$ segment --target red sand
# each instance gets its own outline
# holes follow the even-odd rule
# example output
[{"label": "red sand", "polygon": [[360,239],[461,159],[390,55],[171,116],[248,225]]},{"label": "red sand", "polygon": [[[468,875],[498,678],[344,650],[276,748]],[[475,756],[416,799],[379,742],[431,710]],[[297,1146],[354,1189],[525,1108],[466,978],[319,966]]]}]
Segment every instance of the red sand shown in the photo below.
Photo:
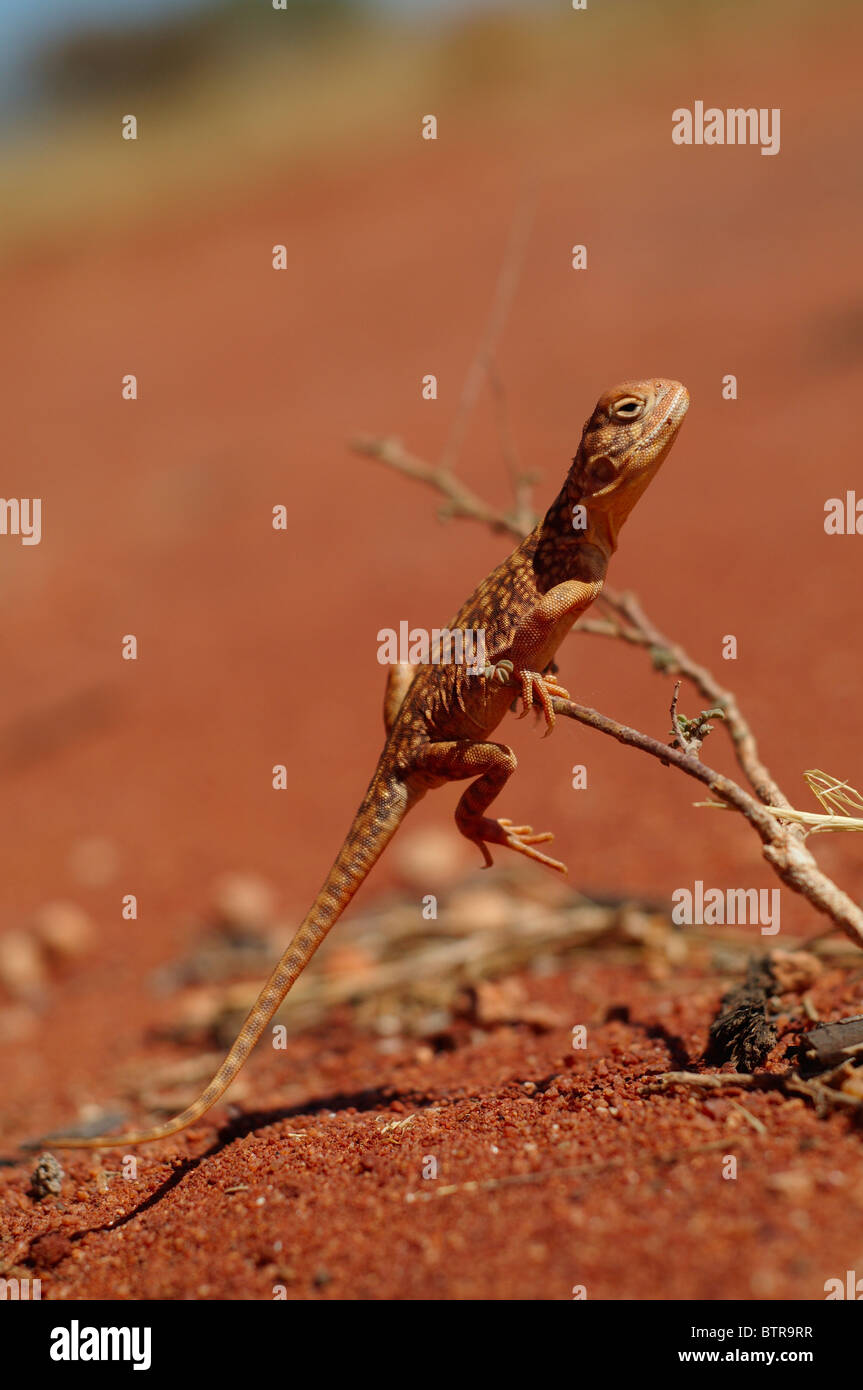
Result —
[{"label": "red sand", "polygon": [[[34,548],[3,540],[3,921],[12,928],[47,899],[74,898],[98,921],[99,948],[53,982],[35,1032],[2,1045],[4,1154],[21,1138],[72,1122],[83,1103],[109,1104],[129,1063],[183,1055],[148,1035],[171,1011],[145,988],[149,971],[182,955],[213,876],[227,868],[255,869],[280,887],[284,917],[298,918],[319,885],[363,791],[382,740],[375,632],[400,620],[439,625],[503,551],[502,541],[463,524],[439,528],[429,496],[345,451],[354,431],[393,431],[427,457],[439,453],[488,308],[525,163],[540,164],[538,219],[499,357],[515,434],[527,464],[541,471],[540,503],[554,493],[597,394],[619,378],[659,373],[684,380],[694,401],[679,444],[627,527],[611,582],[636,588],[651,615],[734,685],[788,794],[806,805],[801,770],[820,766],[858,783],[860,539],[823,536],[823,502],[859,484],[859,307],[848,299],[859,272],[859,112],[845,109],[854,78],[848,50],[787,54],[758,103],[782,105],[786,144],[774,160],[750,150],[658,150],[648,116],[669,102],[665,85],[609,100],[592,126],[578,100],[518,129],[471,129],[446,143],[278,181],[153,222],[135,235],[37,252],[5,273],[0,373],[7,389],[5,495],[44,497],[44,542]],[[742,1098],[768,1131],[757,1133],[725,1098],[641,1094],[644,1075],[699,1057],[719,991],[714,981],[677,997],[626,969],[586,961],[584,971],[529,983],[531,995],[595,1020],[590,1051],[573,1064],[567,1028],[539,1037],[518,1026],[429,1058],[383,1054],[346,1019],[253,1062],[243,1104],[260,1122],[217,1144],[221,1105],[192,1133],[143,1152],[137,1181],[100,1181],[121,1159],[69,1155],[63,1204],[26,1197],[30,1164],[0,1170],[3,1262],[21,1260],[34,1236],[57,1229],[70,1238],[36,1255],[46,1297],[269,1297],[280,1282],[291,1297],[567,1297],[576,1283],[602,1298],[815,1298],[863,1249],[859,1137],[847,1122],[765,1094]],[[576,885],[665,898],[697,877],[718,885],[773,886],[754,835],[735,817],[692,809],[693,784],[585,730],[559,729],[551,740],[509,724],[522,765],[500,811],[553,830]],[[671,682],[650,673],[643,655],[583,636],[562,654],[562,677],[578,699],[664,736]],[[504,478],[490,409],[484,402],[468,434],[463,471],[476,488],[502,499]],[[82,889],[69,865],[75,844],[106,836],[119,854],[119,873],[104,887]],[[863,873],[854,836],[816,844],[822,864],[859,899]],[[540,1180],[433,1197],[421,1169],[427,1154],[440,1161],[439,1186],[547,1172]],[[737,1182],[721,1180],[723,1146],[665,1167],[657,1158],[726,1139],[741,1165]],[[860,982],[825,984],[824,1012],[861,1011]],[[783,889],[783,927],[803,933],[820,925],[810,908]],[[415,816],[417,826],[448,823],[456,791],[431,796]],[[269,246],[290,240],[291,271],[269,270]],[[590,273],[569,270],[568,247],[589,244]],[[141,401],[121,403],[118,380],[137,372]],[[418,381],[436,371],[442,399],[423,404]],[[589,792],[570,791],[570,767],[588,763]],[[270,530],[273,504],[289,505],[290,531]],[[138,663],[119,660],[124,633],[139,637]],[[688,73],[687,93],[712,72],[707,54]],[[271,791],[270,768],[287,763],[290,790]],[[720,400],[724,373],[738,374],[740,400]],[[719,658],[726,632],[740,642],[733,669]],[[138,922],[120,916],[125,893],[139,896]],[[365,893],[394,881],[385,857]],[[601,1024],[606,1009],[624,1006],[632,1022]],[[412,1126],[383,1135],[382,1122],[417,1114]],[[741,90],[752,77],[752,54],[734,68]],[[704,757],[730,765],[717,733]],[[550,1172],[615,1161],[592,1176]]]}]

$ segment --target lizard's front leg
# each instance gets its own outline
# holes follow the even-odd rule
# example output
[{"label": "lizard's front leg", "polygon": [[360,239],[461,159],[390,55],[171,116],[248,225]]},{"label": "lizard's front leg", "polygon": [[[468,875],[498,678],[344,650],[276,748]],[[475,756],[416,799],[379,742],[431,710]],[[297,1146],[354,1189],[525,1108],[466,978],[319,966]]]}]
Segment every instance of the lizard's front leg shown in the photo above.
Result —
[{"label": "lizard's front leg", "polygon": [[514,826],[510,820],[490,818],[484,814],[518,766],[514,751],[505,745],[491,742],[474,743],[467,740],[429,743],[417,752],[412,761],[413,770],[424,780],[428,778],[434,784],[471,778],[476,778],[462,796],[456,808],[455,818],[459,831],[480,848],[487,868],[494,863],[487,845],[497,844],[511,849],[563,873],[567,872],[566,865],[537,850],[535,845],[553,840],[552,832],[534,833],[531,825]]},{"label": "lizard's front leg", "polygon": [[525,717],[533,705],[535,693],[547,723],[546,736],[556,724],[552,698],[570,699],[569,693],[551,674],[545,674],[559,644],[578,618],[590,605],[601,591],[604,583],[600,580],[589,582],[571,580],[550,588],[518,626],[505,655],[487,667],[483,673],[486,679],[519,686],[524,706],[521,717]]}]

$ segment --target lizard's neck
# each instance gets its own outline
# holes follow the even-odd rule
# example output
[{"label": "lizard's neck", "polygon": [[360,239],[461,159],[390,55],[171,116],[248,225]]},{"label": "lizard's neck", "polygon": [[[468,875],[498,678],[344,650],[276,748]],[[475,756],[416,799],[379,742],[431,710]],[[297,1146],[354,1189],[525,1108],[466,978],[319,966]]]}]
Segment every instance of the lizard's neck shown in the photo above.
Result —
[{"label": "lizard's neck", "polygon": [[[533,565],[539,588],[543,592],[557,584],[573,579],[589,582],[604,579],[610,558],[617,546],[617,536],[607,511],[579,497],[568,478],[563,488],[534,532],[535,542]],[[577,528],[573,524],[575,506],[583,507],[584,511],[578,513],[578,520],[585,523]]]}]

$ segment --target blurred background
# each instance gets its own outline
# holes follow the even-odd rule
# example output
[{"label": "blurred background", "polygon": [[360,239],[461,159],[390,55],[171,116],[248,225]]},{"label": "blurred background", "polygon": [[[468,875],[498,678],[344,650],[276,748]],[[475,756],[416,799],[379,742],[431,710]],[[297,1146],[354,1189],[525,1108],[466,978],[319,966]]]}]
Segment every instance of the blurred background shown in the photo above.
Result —
[{"label": "blurred background", "polygon": [[[88,920],[87,946],[51,996],[50,1028],[6,979],[1,1045],[14,1063],[9,1115],[19,1126],[36,1087],[65,1100],[99,1092],[110,1047],[131,1048],[155,1010],[141,980],[190,941],[217,877],[229,870],[261,877],[290,925],[312,900],[359,803],[382,743],[379,628],[442,625],[510,543],[466,522],[440,523],[434,497],[348,448],[357,432],[398,435],[413,452],[435,462],[450,441],[465,378],[482,339],[514,223],[530,229],[495,359],[508,430],[543,508],[558,489],[597,395],[622,378],[661,374],[685,381],[693,401],[679,444],[626,527],[610,581],[636,590],[651,617],[734,687],[787,794],[809,808],[802,769],[821,766],[860,785],[860,538],[824,536],[823,503],[859,484],[858,417],[863,318],[859,270],[859,5],[620,0],[575,12],[568,4],[337,0],[110,3],[0,3],[3,495],[44,499],[41,545],[0,536],[0,770],[3,776],[0,931],[17,934],[50,902],[72,903]],[[502,728],[522,761],[499,812],[552,830],[576,888],[665,899],[679,885],[774,886],[752,833],[734,818],[694,809],[692,784],[588,731],[566,727],[546,741],[527,722]],[[664,738],[671,687],[638,652],[581,635],[561,653],[561,677],[577,699]],[[671,111],[695,103],[781,109],[781,153],[672,145]],[[501,506],[509,501],[499,393],[485,386],[467,422],[458,467],[471,486]],[[403,837],[443,828],[469,869],[475,867],[450,820],[460,787],[427,798]],[[819,844],[822,862],[858,898],[863,888],[856,836]],[[783,892],[783,926],[815,925],[809,909]],[[398,880],[398,855],[376,868],[369,896]],[[588,790],[571,790],[573,764],[588,765]],[[138,896],[138,921],[122,920],[122,895]],[[573,244],[588,246],[588,270],[570,268]],[[722,377],[737,375],[739,400],[722,401]],[[288,765],[287,792],[270,787],[275,763]],[[138,661],[120,660],[124,635],[137,636]],[[725,634],[738,637],[738,661],[721,661]],[[704,756],[731,765],[717,732]],[[137,375],[138,400],[120,398],[125,374]],[[438,400],[421,399],[425,374],[438,376]],[[437,116],[438,140],[420,138],[424,115]],[[126,114],[137,116],[138,140],[120,138]],[[272,530],[275,505],[288,507],[288,530]],[[287,270],[272,269],[273,245],[286,245]]]}]

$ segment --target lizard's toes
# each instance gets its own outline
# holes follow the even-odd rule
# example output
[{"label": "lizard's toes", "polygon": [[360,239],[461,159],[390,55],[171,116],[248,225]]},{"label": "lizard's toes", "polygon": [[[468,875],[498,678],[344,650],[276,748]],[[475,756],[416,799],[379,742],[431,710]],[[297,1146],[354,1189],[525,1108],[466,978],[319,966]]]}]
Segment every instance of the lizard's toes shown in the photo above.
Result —
[{"label": "lizard's toes", "polygon": [[555,681],[546,680],[545,683],[547,691],[551,697],[564,699],[568,700],[572,698],[569,691],[561,685]]},{"label": "lizard's toes", "polygon": [[534,844],[538,841],[552,838],[552,835],[542,835],[534,838],[511,843],[510,847],[539,863],[543,864],[563,874],[568,872],[566,865],[534,848]]},{"label": "lizard's toes", "polygon": [[554,838],[552,832],[543,832],[535,833],[530,825],[515,826],[507,819],[501,818],[498,823],[504,833],[504,842],[507,847],[551,868],[559,872],[567,873],[566,865],[534,849],[535,845],[548,842]]},{"label": "lizard's toes", "polygon": [[568,871],[566,864],[551,857],[537,852],[535,852],[530,856],[539,862],[562,874],[567,875]]},{"label": "lizard's toes", "polygon": [[523,843],[535,844],[549,841],[554,838],[553,832],[546,832],[534,833],[532,825],[514,826],[510,820],[503,818],[497,823],[507,831],[507,838],[516,838]]},{"label": "lizard's toes", "polygon": [[511,683],[514,669],[512,660],[505,658],[500,661],[492,664],[485,667],[482,673],[485,678],[491,681],[506,685]]}]

